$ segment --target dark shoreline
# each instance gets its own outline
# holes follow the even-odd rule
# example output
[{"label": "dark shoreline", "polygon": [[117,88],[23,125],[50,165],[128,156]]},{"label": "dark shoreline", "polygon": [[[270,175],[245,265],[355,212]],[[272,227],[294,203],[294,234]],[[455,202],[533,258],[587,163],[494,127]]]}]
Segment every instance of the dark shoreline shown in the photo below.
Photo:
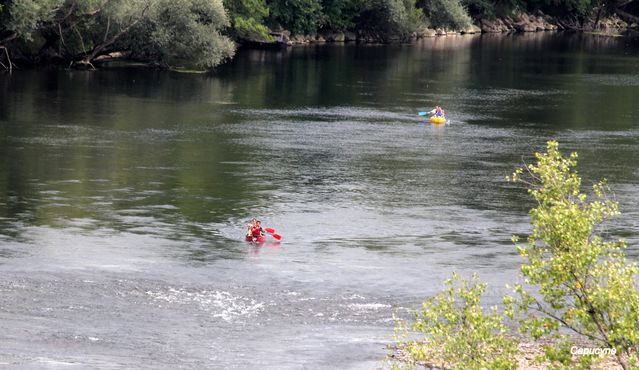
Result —
[{"label": "dark shoreline", "polygon": [[[511,30],[507,32],[486,32],[481,29],[477,32],[429,30],[433,32],[420,34],[405,40],[397,40],[384,42],[366,39],[358,39],[354,37],[350,37],[327,40],[323,38],[319,41],[313,37],[308,36],[304,38],[297,37],[295,42],[291,41],[258,41],[254,40],[239,42],[236,45],[237,50],[261,50],[277,52],[285,51],[292,48],[308,46],[353,45],[412,45],[423,39],[434,39],[444,37],[475,37],[488,36],[507,37],[519,35],[548,34],[578,34],[596,37],[639,37],[639,28],[609,28],[598,30],[577,30],[573,29],[553,30],[539,30],[530,32],[515,30]],[[229,63],[232,58],[214,69],[207,70],[185,67],[173,67],[166,65],[161,65],[152,61],[123,58],[101,60],[93,63],[97,69],[137,68],[149,70],[170,71],[180,73],[214,73],[217,68]],[[69,67],[69,61],[55,59],[47,62],[31,63],[18,60],[12,71],[39,69],[66,70],[92,70],[88,68]]]}]

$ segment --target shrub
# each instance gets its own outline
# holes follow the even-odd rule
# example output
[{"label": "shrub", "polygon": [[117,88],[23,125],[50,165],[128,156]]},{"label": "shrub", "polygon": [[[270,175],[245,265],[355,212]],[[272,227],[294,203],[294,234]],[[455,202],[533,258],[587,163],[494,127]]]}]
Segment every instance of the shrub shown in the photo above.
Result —
[{"label": "shrub", "polygon": [[288,30],[293,34],[298,35],[302,35],[315,33],[321,22],[323,15],[320,0],[273,0],[268,4],[271,11],[271,21],[283,27]]},{"label": "shrub", "polygon": [[456,30],[461,30],[471,25],[471,20],[465,7],[461,4],[459,0],[429,0],[427,3],[426,12],[431,24],[435,27],[441,27]]},{"label": "shrub", "polygon": [[526,244],[518,247],[518,251],[525,261],[520,269],[527,285],[536,286],[535,295],[520,283],[515,288],[518,298],[506,297],[505,302],[512,317],[516,309],[525,315],[520,322],[522,331],[538,338],[556,331],[562,326],[603,346],[616,349],[617,361],[625,368],[637,358],[637,346],[639,342],[639,291],[636,284],[639,271],[636,264],[626,261],[624,251],[626,244],[622,241],[608,241],[601,237],[603,222],[619,213],[619,203],[606,197],[607,184],[603,181],[595,184],[593,188],[592,200],[581,191],[581,179],[575,171],[577,154],[573,153],[566,159],[559,151],[557,142],[549,141],[546,153],[536,153],[536,163],[516,170],[509,180],[526,183],[529,187],[529,192],[538,204],[530,212],[533,229]]},{"label": "shrub", "polygon": [[395,329],[404,334],[397,339],[401,341],[410,330],[426,334],[426,339],[417,341],[410,341],[404,345],[404,349],[410,356],[409,364],[417,362],[425,362],[434,367],[473,369],[513,369],[517,366],[514,357],[517,351],[516,342],[507,336],[507,328],[503,322],[503,315],[498,312],[496,307],[492,307],[486,313],[481,306],[481,296],[486,288],[486,283],[480,283],[475,274],[471,281],[459,278],[456,273],[445,282],[446,289],[423,303],[421,312],[415,313],[415,321],[409,325],[400,321]]},{"label": "shrub", "polygon": [[269,14],[269,10],[264,1],[265,0],[224,0],[224,5],[227,10],[231,22],[232,32],[235,37],[243,39],[256,39],[269,40],[272,38],[269,34],[269,29],[265,26],[265,21]]},{"label": "shrub", "polygon": [[194,65],[201,68],[213,68],[234,54],[234,47],[231,40],[221,35],[221,30],[229,24],[227,16],[221,0],[212,1],[208,0],[158,0],[150,10],[147,26],[149,26],[151,43],[159,52],[163,61]]},{"label": "shrub", "polygon": [[121,55],[132,54],[159,57],[164,62],[176,61],[205,68],[216,66],[225,59],[233,55],[235,45],[220,33],[229,23],[221,0],[113,0],[109,1],[95,0],[74,1],[66,0],[15,0],[5,3],[6,7],[0,16],[0,37],[9,34],[15,37],[23,55],[37,61],[40,56],[50,53],[83,66],[88,66],[101,55],[117,52]]},{"label": "shrub", "polygon": [[495,3],[488,0],[462,0],[461,3],[462,7],[466,9],[469,15],[473,17],[491,17],[495,15]]},{"label": "shrub", "polygon": [[418,25],[423,22],[423,15],[422,10],[415,7],[415,0],[371,0],[366,3],[358,20],[358,28],[367,33],[379,39],[384,40],[391,38],[406,38],[417,29]]},{"label": "shrub", "polygon": [[17,33],[23,40],[30,41],[33,39],[33,35],[39,28],[42,23],[47,22],[54,18],[57,9],[63,6],[65,0],[14,0],[6,3],[7,9],[4,19],[0,18],[3,24],[0,24],[0,31],[4,28]]},{"label": "shrub", "polygon": [[361,10],[365,4],[365,0],[322,0],[322,6],[324,14],[324,19],[321,27],[333,30],[346,30],[351,29],[355,26],[357,18],[359,17]]}]

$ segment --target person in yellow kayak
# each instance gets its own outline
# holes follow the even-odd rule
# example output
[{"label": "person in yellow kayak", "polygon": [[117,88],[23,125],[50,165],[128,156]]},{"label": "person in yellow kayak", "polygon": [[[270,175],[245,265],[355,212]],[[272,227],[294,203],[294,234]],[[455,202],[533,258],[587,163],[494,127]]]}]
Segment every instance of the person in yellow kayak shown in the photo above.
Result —
[{"label": "person in yellow kayak", "polygon": [[441,107],[437,105],[434,109],[428,112],[431,115],[433,115],[437,117],[443,117],[445,116],[445,112],[444,111]]}]

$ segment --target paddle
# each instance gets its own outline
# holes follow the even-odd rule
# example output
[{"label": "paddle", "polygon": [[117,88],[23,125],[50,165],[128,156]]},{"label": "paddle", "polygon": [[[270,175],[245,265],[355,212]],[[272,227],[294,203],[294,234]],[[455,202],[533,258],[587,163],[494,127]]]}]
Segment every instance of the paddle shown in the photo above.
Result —
[{"label": "paddle", "polygon": [[268,233],[272,235],[276,240],[281,240],[281,235],[275,233],[275,230],[272,228],[265,228],[264,230]]},{"label": "paddle", "polygon": [[434,110],[430,110],[432,111],[425,112],[421,111],[423,112],[418,112],[418,115],[421,116],[433,115],[437,112]]}]

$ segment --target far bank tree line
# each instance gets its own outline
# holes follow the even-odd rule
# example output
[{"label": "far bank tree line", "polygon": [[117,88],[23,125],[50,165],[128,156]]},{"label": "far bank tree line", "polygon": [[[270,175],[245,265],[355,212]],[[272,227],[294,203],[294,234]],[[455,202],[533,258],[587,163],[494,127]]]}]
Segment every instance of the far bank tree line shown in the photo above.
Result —
[{"label": "far bank tree line", "polygon": [[531,12],[540,11],[556,17],[569,17],[578,23],[594,17],[598,18],[617,13],[628,15],[639,14],[638,0],[502,0],[498,1],[476,0],[0,0],[0,68],[11,69],[16,61],[20,64],[48,64],[53,63],[92,68],[93,63],[123,58],[153,63],[159,66],[186,65],[202,69],[211,68],[233,56],[236,41],[274,39],[271,31],[286,30],[295,35],[304,35],[348,31],[379,41],[408,39],[417,29],[426,27],[459,30],[469,26],[476,19],[501,17],[516,11]]}]

